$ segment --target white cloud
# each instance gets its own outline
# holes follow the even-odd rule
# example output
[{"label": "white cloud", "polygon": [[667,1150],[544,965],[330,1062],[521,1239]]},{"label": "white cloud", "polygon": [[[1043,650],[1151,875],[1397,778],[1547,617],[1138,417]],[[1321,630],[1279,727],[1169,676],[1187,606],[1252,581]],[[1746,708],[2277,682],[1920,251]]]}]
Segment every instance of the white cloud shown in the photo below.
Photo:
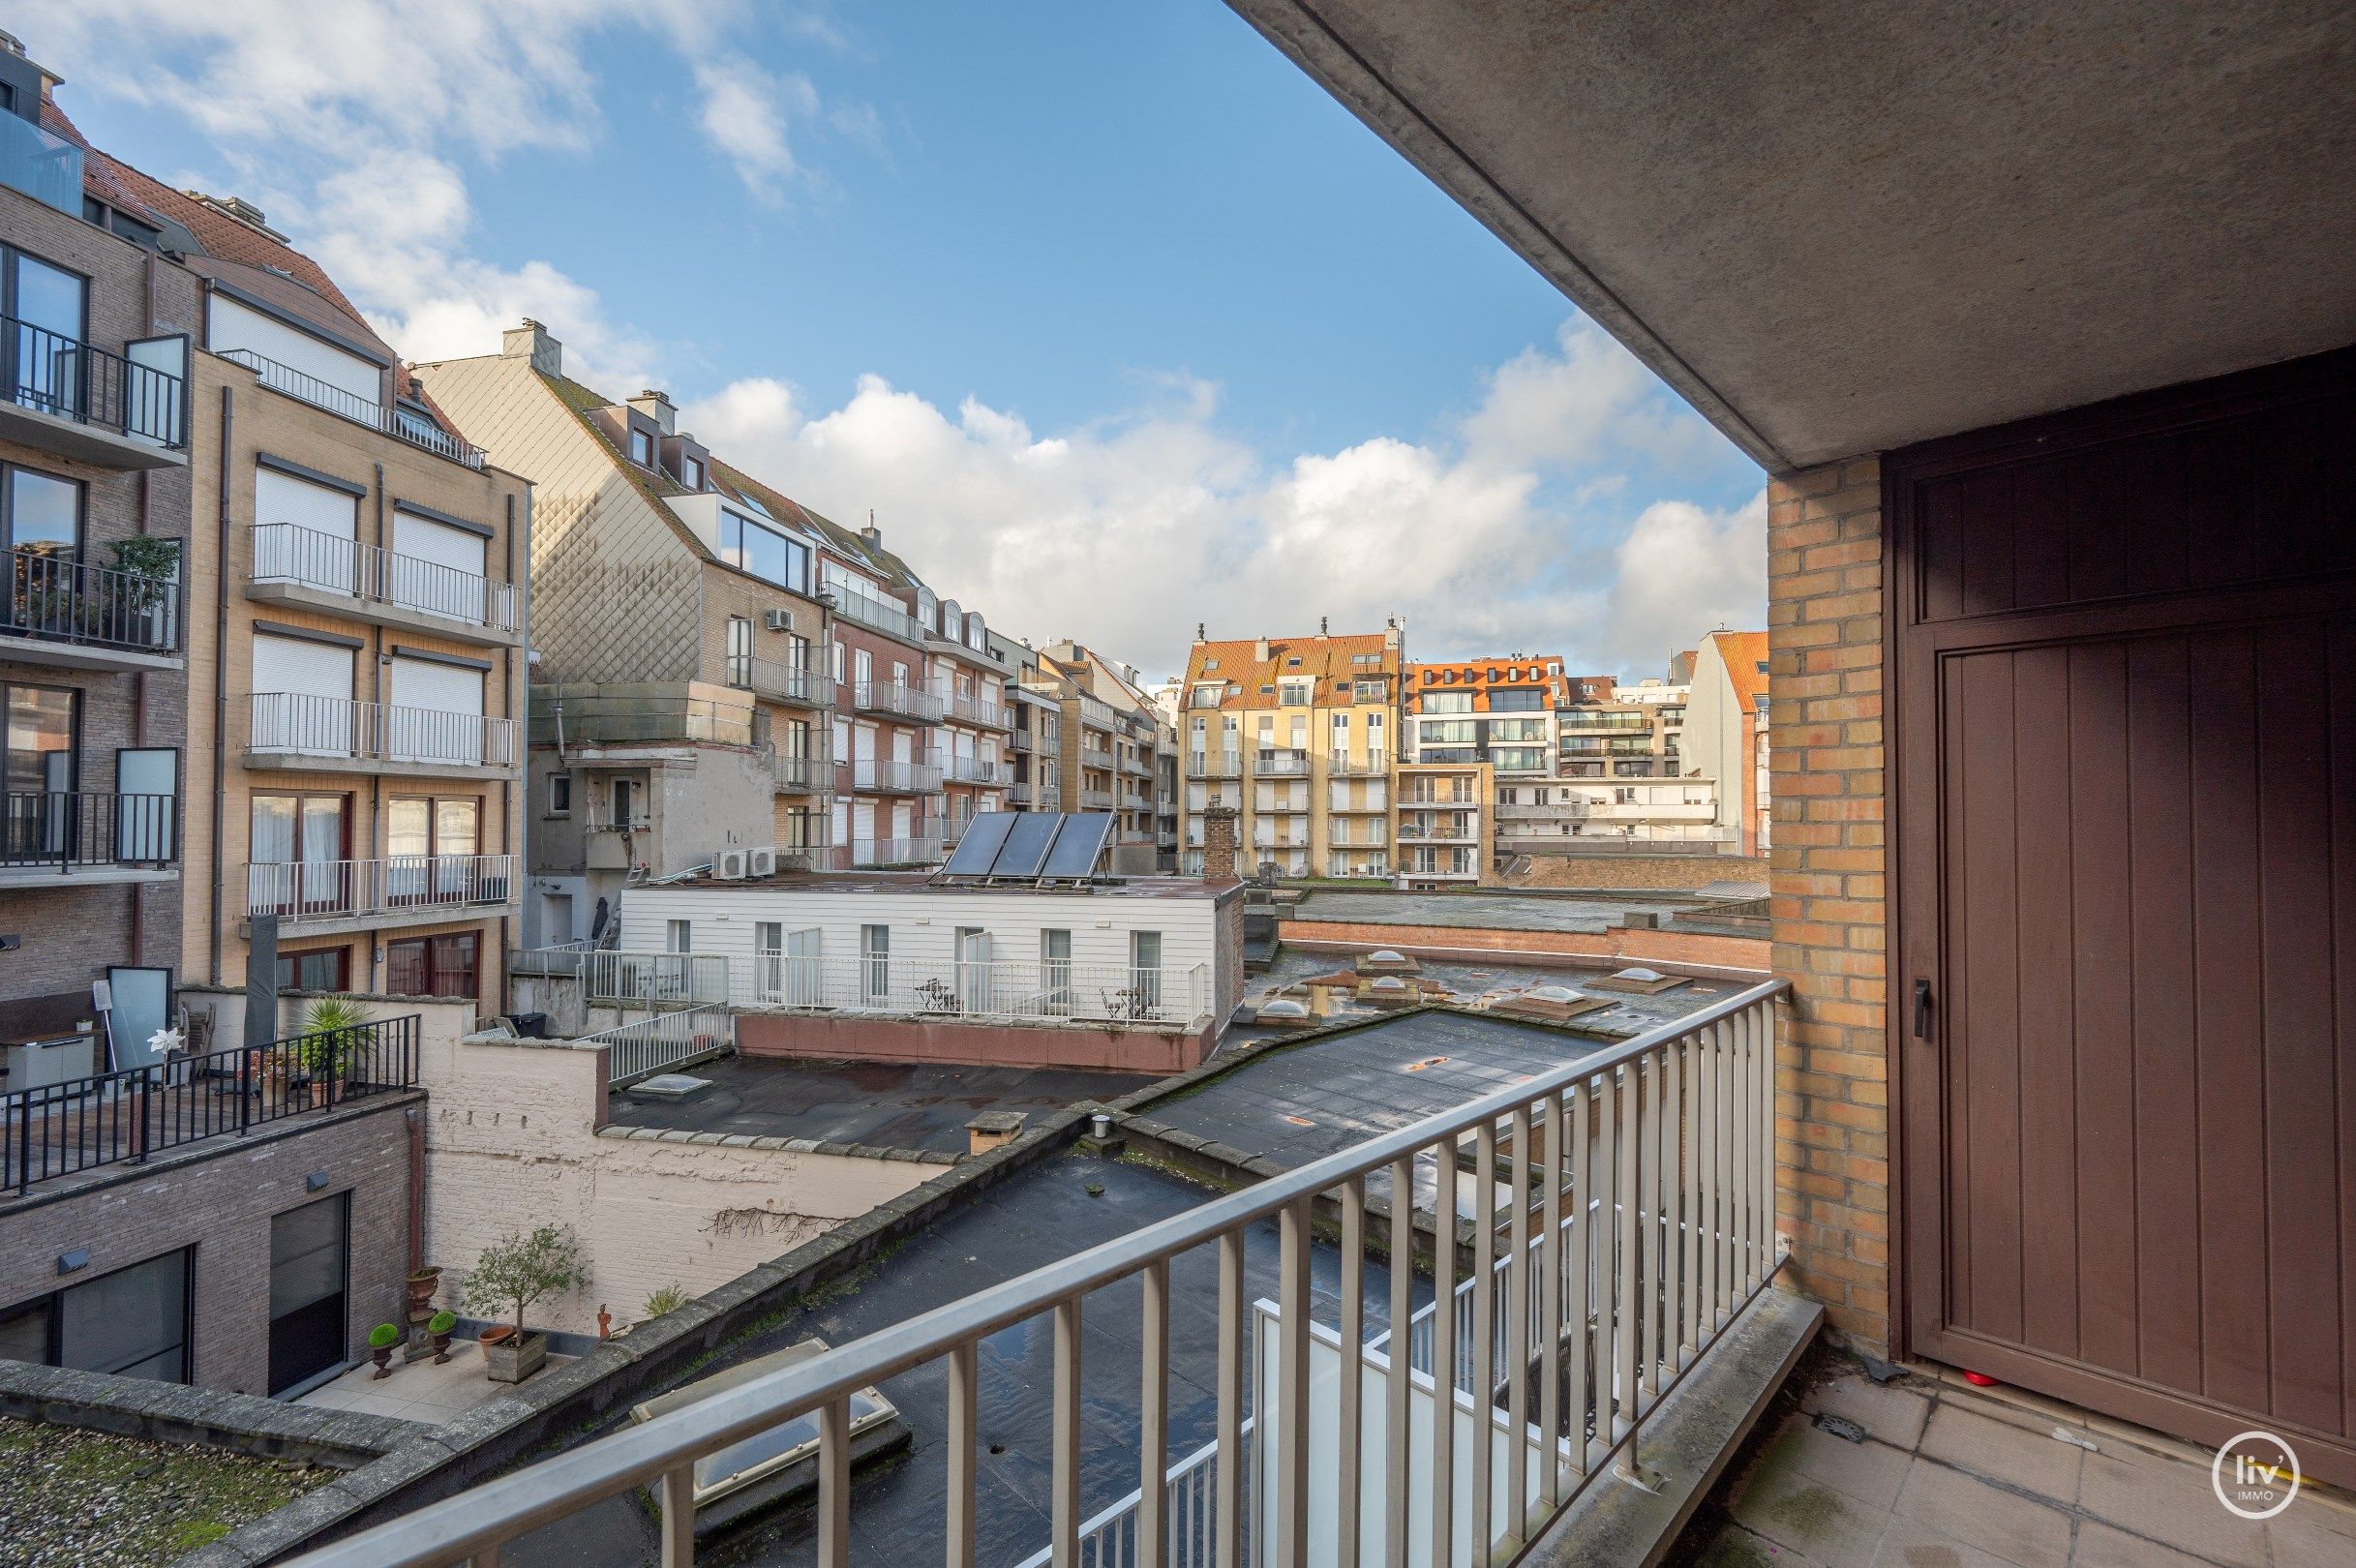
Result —
[{"label": "white cloud", "polygon": [[1401,615],[1416,656],[1559,650],[1585,666],[1649,675],[1719,619],[1756,625],[1764,606],[1764,499],[1723,516],[1685,500],[1637,502],[1628,471],[1605,464],[1656,451],[1699,450],[1718,438],[1596,327],[1574,319],[1552,348],[1521,355],[1490,377],[1478,407],[1442,439],[1419,443],[1385,437],[1273,463],[1219,427],[1215,389],[1190,380],[1178,402],[1043,437],[1017,415],[968,397],[953,413],[870,375],[838,409],[811,415],[790,384],[772,377],[740,380],[682,407],[681,422],[725,456],[841,522],[860,524],[874,507],[890,543],[944,592],[982,609],[999,629],[1040,640],[1071,634],[1162,675],[1175,668],[1198,619],[1226,637],[1309,630],[1325,615],[1337,630],[1371,630]]},{"label": "white cloud", "polygon": [[660,379],[657,346],[611,318],[596,290],[544,258],[498,266],[471,254],[475,224],[461,166],[527,152],[590,153],[605,131],[598,81],[585,52],[602,30],[640,27],[679,55],[681,84],[698,99],[693,124],[758,198],[775,203],[808,177],[793,151],[790,128],[803,122],[855,141],[870,136],[874,119],[854,102],[824,105],[806,75],[762,70],[742,57],[735,35],[763,24],[807,39],[824,15],[766,15],[738,0],[661,0],[634,11],[580,0],[442,0],[427,9],[394,0],[250,0],[194,7],[178,0],[87,0],[44,15],[31,47],[82,93],[118,99],[183,119],[202,141],[213,167],[174,172],[173,183],[232,184],[324,265],[404,355],[423,359],[482,352],[522,315],[563,324],[569,357],[587,374],[634,385]]}]

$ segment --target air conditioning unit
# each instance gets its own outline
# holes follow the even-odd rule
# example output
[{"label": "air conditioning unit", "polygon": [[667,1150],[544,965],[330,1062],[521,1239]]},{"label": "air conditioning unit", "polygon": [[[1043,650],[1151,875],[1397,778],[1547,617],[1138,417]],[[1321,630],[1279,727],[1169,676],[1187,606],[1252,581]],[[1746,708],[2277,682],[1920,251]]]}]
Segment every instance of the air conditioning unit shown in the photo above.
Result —
[{"label": "air conditioning unit", "polygon": [[714,858],[712,874],[715,880],[743,880],[746,875],[747,852],[741,850],[720,851]]},{"label": "air conditioning unit", "polygon": [[779,632],[791,632],[794,627],[794,617],[791,609],[779,608],[768,608],[763,613],[764,623],[768,630]]},{"label": "air conditioning unit", "polygon": [[744,852],[746,875],[754,878],[773,876],[778,868],[778,851],[775,847],[752,848]]}]

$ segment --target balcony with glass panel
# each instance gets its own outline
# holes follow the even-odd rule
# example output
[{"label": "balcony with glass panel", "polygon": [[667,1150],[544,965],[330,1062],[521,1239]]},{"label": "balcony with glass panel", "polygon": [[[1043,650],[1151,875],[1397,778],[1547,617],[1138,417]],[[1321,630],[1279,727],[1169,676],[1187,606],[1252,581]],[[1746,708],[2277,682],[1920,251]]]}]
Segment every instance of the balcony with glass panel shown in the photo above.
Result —
[{"label": "balcony with glass panel", "polygon": [[[55,300],[28,297],[34,281],[19,279],[17,307],[26,317],[0,315],[0,355],[6,378],[0,398],[0,437],[106,469],[133,470],[181,467],[187,463],[186,340],[178,335],[130,341],[119,353],[77,338],[82,290],[77,280]],[[0,113],[0,119],[22,126],[15,116]],[[45,319],[30,318],[38,309]]]}]

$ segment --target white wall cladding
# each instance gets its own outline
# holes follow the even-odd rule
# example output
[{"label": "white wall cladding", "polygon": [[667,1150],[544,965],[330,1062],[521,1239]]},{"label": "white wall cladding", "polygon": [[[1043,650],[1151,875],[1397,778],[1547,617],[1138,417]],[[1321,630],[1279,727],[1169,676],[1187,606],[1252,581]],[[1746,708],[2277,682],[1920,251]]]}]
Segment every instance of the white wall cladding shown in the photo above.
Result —
[{"label": "white wall cladding", "polygon": [[817,890],[762,885],[722,886],[631,888],[621,898],[621,950],[639,951],[664,950],[669,920],[690,920],[693,951],[751,959],[756,922],[780,922],[786,930],[820,929],[820,957],[857,958],[861,924],[889,925],[893,962],[948,968],[954,962],[956,931],[972,927],[991,933],[993,962],[1038,962],[1042,930],[1062,928],[1072,933],[1071,961],[1077,966],[1121,966],[1130,962],[1130,933],[1140,929],[1163,932],[1163,966],[1168,970],[1214,964],[1216,901],[1208,897],[1164,897],[1105,893],[894,891],[853,888]]}]

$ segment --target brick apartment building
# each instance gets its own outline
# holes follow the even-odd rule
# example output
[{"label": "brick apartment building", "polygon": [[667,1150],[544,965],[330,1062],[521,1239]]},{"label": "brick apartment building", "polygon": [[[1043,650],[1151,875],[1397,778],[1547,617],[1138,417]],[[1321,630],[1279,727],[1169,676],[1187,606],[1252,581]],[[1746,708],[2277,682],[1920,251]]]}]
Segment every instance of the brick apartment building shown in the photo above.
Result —
[{"label": "brick apartment building", "polygon": [[6,380],[0,395],[0,704],[7,743],[0,798],[0,1030],[13,1084],[76,1077],[112,1066],[93,1002],[93,983],[111,980],[122,996],[114,1021],[117,1052],[143,1061],[146,1038],[166,1023],[180,961],[188,617],[184,599],[191,497],[187,390],[189,344],[202,317],[197,279],[158,254],[158,229],[107,204],[111,191],[47,96],[47,78],[18,51],[0,47],[7,124],[0,149],[0,262],[7,322]]},{"label": "brick apartment building", "polygon": [[1126,875],[1155,871],[1175,850],[1174,827],[1167,845],[1161,843],[1170,802],[1164,792],[1165,766],[1173,749],[1174,734],[1144,687],[1143,676],[1133,668],[1068,639],[1048,643],[1041,652],[1042,666],[1061,678],[1064,733],[1078,736],[1078,744],[1063,757],[1068,798],[1082,802],[1076,809],[1111,811],[1116,818],[1114,866]]}]

